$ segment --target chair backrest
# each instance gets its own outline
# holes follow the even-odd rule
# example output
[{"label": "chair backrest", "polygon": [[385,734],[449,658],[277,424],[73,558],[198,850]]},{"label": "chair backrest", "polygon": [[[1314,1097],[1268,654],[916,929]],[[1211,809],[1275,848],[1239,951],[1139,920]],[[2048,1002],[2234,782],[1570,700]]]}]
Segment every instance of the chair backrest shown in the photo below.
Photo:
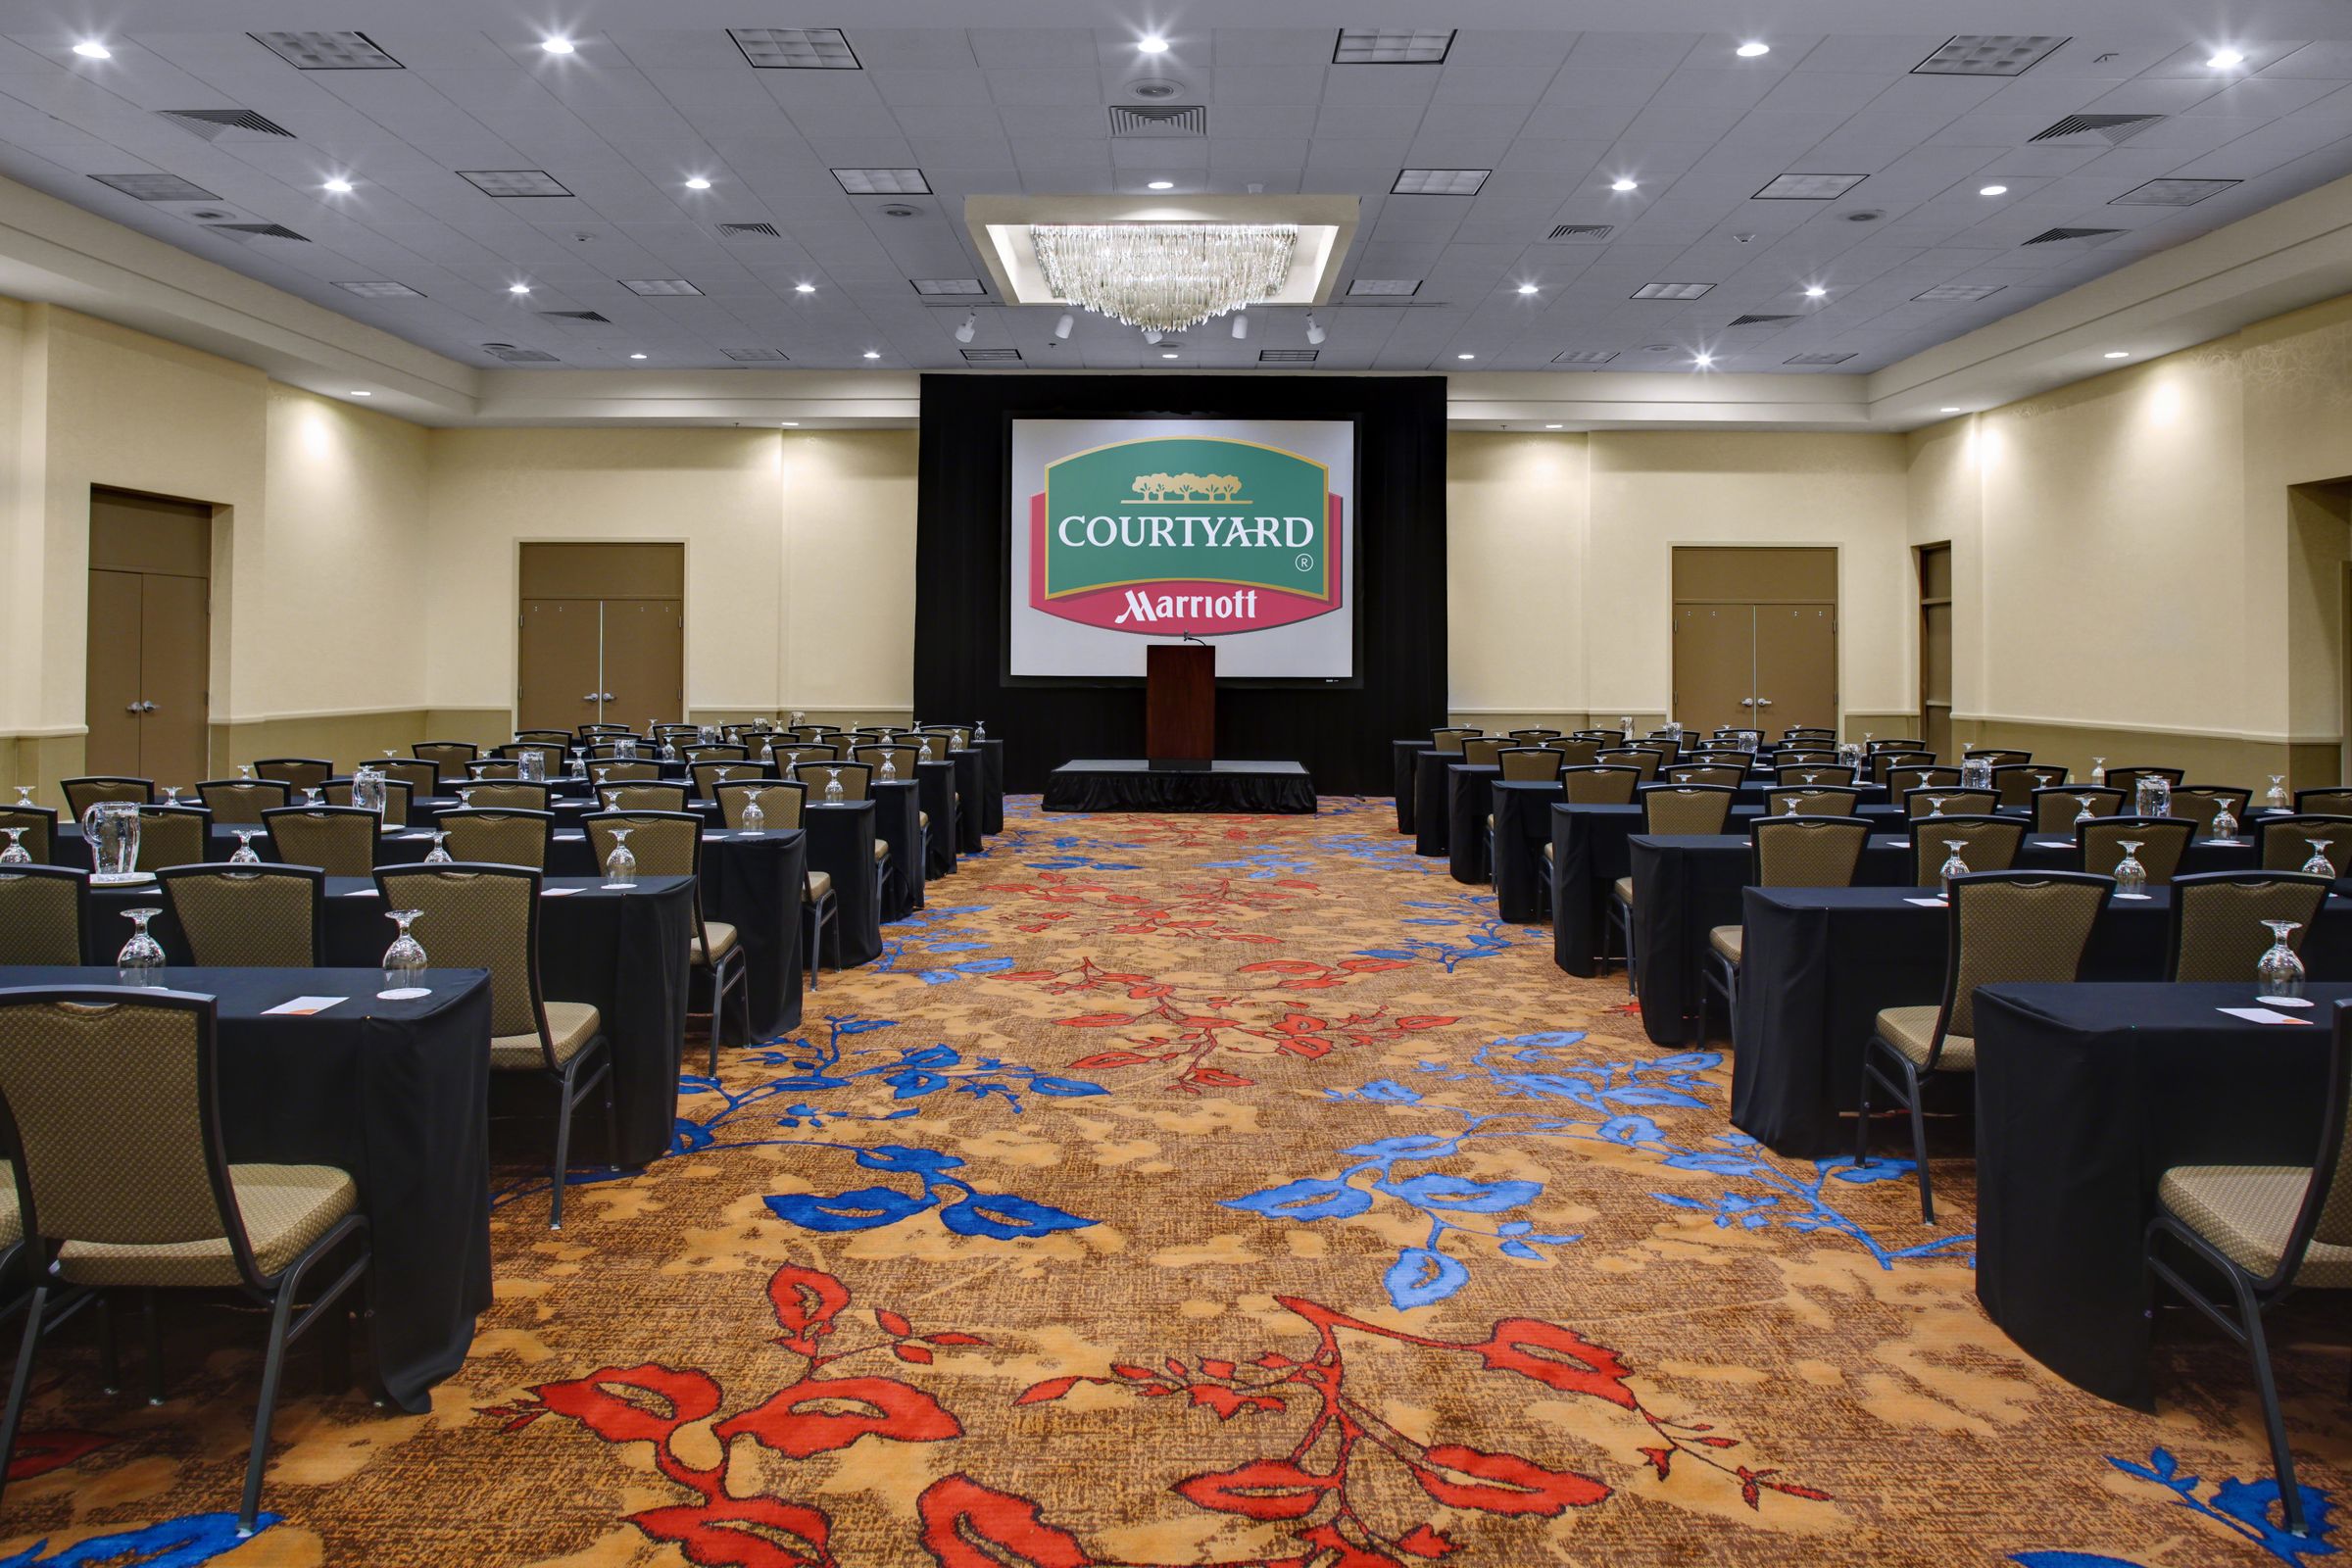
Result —
[{"label": "chair backrest", "polygon": [[747,745],[723,742],[681,747],[681,754],[690,763],[706,761],[750,761],[751,755]]},{"label": "chair backrest", "polygon": [[412,799],[436,795],[440,787],[440,770],[437,765],[421,759],[378,759],[367,764],[385,774],[386,779],[406,785]]},{"label": "chair backrest", "polygon": [[741,828],[746,805],[757,797],[766,831],[780,831],[801,828],[808,788],[798,781],[767,778],[745,781],[732,781],[716,788],[716,801],[722,827]]},{"label": "chair backrest", "polygon": [[43,1273],[53,1247],[72,1242],[116,1246],[175,1246],[224,1242],[246,1285],[264,1284],[230,1189],[218,1113],[216,1004],[210,997],[145,987],[74,987],[0,990],[0,1089],[16,1133],[17,1194],[27,1236],[40,1239]]},{"label": "chair backrest", "polygon": [[2120,814],[2124,801],[2124,792],[2106,787],[2071,784],[2066,786],[2036,789],[2032,792],[2033,820],[2037,833],[2073,836],[2075,821],[2086,804],[2093,816],[2111,816]]},{"label": "chair backrest", "polygon": [[[1909,792],[1922,789],[1956,789],[1962,782],[1960,770],[1955,767],[1915,763],[1901,763],[1883,769],[1882,778],[1891,797],[1900,799]],[[1988,804],[1997,804],[1997,797],[1993,797]]]},{"label": "chair backrest", "polygon": [[945,740],[949,749],[957,750],[969,750],[970,731],[967,726],[954,725],[920,725],[920,732]]},{"label": "chair backrest", "polygon": [[139,807],[140,832],[136,869],[154,871],[171,866],[198,863],[209,858],[210,812],[198,806],[155,806]]},{"label": "chair backrest", "polygon": [[1980,987],[1997,984],[2076,981],[2082,958],[2114,886],[2111,878],[2076,872],[2008,871],[1976,873],[1952,879],[1945,986],[1934,1042],[1937,1054],[1946,1034],[1974,1037],[1974,995]]},{"label": "chair backrest", "polygon": [[1592,765],[1596,760],[1601,744],[1589,737],[1572,736],[1552,739],[1542,743],[1543,747],[1558,754],[1566,765]]},{"label": "chair backrest", "polygon": [[1921,887],[1938,886],[1942,865],[1952,853],[1951,844],[1960,844],[1959,856],[1971,873],[2011,870],[2028,825],[2023,820],[1986,814],[1966,814],[1941,817],[1915,818],[1910,822],[1913,885]]},{"label": "chair backrest", "polygon": [[521,740],[498,747],[496,755],[503,760],[517,760],[534,754],[540,759],[543,776],[551,778],[564,774],[568,764],[568,747],[571,737],[566,735],[556,741]]},{"label": "chair backrest", "polygon": [[1858,809],[1861,790],[1856,786],[1833,784],[1829,785],[1778,788],[1766,793],[1766,813],[1772,816],[1788,815],[1792,802],[1797,815],[1826,816],[1853,816]]},{"label": "chair backrest", "polygon": [[887,760],[893,769],[893,782],[911,782],[917,777],[916,770],[919,748],[904,744],[862,744],[855,747],[852,754],[854,760],[872,768],[878,780],[884,763]]},{"label": "chair backrest", "polygon": [[1751,878],[1754,885],[1770,887],[1839,887],[1851,885],[1858,861],[1869,835],[1869,824],[1859,820],[1825,817],[1760,817],[1750,821]]},{"label": "chair backrest", "polygon": [[1835,741],[1836,730],[1831,726],[1788,725],[1784,728],[1783,735],[1785,740],[1794,740],[1806,737],[1817,737],[1825,741]]},{"label": "chair backrest", "polygon": [[634,760],[592,759],[587,766],[591,780],[598,782],[658,782],[662,776],[660,763],[642,759]]},{"label": "chair backrest", "polygon": [[1829,749],[1782,747],[1774,751],[1775,765],[1800,765],[1814,768],[1843,766],[1837,751]]},{"label": "chair backrest", "polygon": [[1962,789],[1955,786],[1909,788],[1900,797],[1907,817],[1916,818],[1934,815],[1971,814],[1990,814],[1998,804],[1996,792],[1984,789]]},{"label": "chair backrest", "polygon": [[436,968],[483,968],[490,973],[493,1036],[538,1035],[551,1071],[557,1067],[546,1026],[538,966],[540,872],[512,864],[459,863],[379,868],[374,877],[386,909],[416,909],[421,915],[413,932]]},{"label": "chair backrest", "polygon": [[2031,752],[2004,748],[1989,748],[1965,745],[1963,752],[1964,758],[1986,762],[1993,766],[2018,765],[2030,763],[2032,760]]},{"label": "chair backrest", "polygon": [[1654,755],[1660,759],[1661,765],[1666,762],[1677,760],[1684,755],[1678,740],[1670,738],[1662,739],[1654,735],[1648,738],[1635,742],[1625,749]]},{"label": "chair backrest", "polygon": [[608,811],[683,811],[688,809],[689,788],[686,784],[670,782],[624,782],[600,785],[594,792],[596,801]]},{"label": "chair backrest", "polygon": [[2328,844],[2324,854],[2340,875],[2352,856],[2352,815],[2295,814],[2255,818],[2258,863],[2265,870],[2297,870],[2307,863],[2319,843]]},{"label": "chair backrest", "polygon": [[1544,742],[1559,738],[1562,732],[1553,728],[1524,728],[1508,731],[1510,740],[1520,746],[1526,747],[1541,746]]},{"label": "chair backrest", "polygon": [[410,748],[416,759],[433,763],[441,774],[452,777],[463,776],[466,764],[478,757],[478,747],[472,743],[453,741],[418,742]]},{"label": "chair backrest", "polygon": [[1809,786],[1817,785],[1848,787],[1856,784],[1856,770],[1849,766],[1838,765],[1833,760],[1782,761],[1776,765],[1775,774],[1778,784]]},{"label": "chair backrest", "polygon": [[694,786],[694,799],[708,801],[713,799],[712,790],[717,783],[730,780],[741,780],[762,776],[767,773],[769,764],[747,760],[700,759],[689,764],[688,770]]},{"label": "chair backrest", "polygon": [[[779,772],[807,761],[843,760],[845,750],[839,745],[814,739],[780,739],[767,744],[764,757]],[[900,737],[889,744],[905,746],[920,759],[922,740],[906,737]],[[941,760],[938,746],[932,746],[933,761]]]},{"label": "chair backrest", "polygon": [[515,760],[494,759],[473,761],[466,764],[466,773],[468,780],[494,781],[520,781],[521,766]]},{"label": "chair backrest", "polygon": [[[1871,755],[1867,760],[1868,776],[1872,782],[1887,784],[1889,772],[1898,767],[1932,767],[1936,765],[1934,756],[1924,752],[1883,751]],[[1954,776],[1953,782],[1957,782],[1957,769],[1953,769]]]},{"label": "chair backrest", "polygon": [[[519,729],[514,732],[514,743],[552,743],[561,750],[572,743],[575,737],[573,731],[562,729]],[[500,746],[499,751],[502,756],[515,755],[509,746]]]},{"label": "chair backrest", "polygon": [[372,873],[381,827],[373,812],[350,807],[304,807],[272,808],[264,812],[264,822],[279,862],[318,868],[330,876],[367,876]]},{"label": "chair backrest", "polygon": [[812,739],[843,733],[842,726],[829,723],[804,723],[785,727],[784,733],[798,738]]},{"label": "chair backrest", "polygon": [[2180,785],[2172,788],[2169,794],[2169,814],[2196,822],[2200,836],[2208,836],[2212,823],[2226,803],[2231,816],[2243,826],[2251,797],[2251,790],[2227,786],[2195,786]]},{"label": "chair backrest", "polygon": [[1737,792],[1729,787],[1701,785],[1653,785],[1640,792],[1646,833],[1669,835],[1711,835],[1723,833]]},{"label": "chair backrest", "polygon": [[861,762],[804,762],[795,771],[795,777],[808,788],[808,805],[827,804],[826,789],[832,775],[838,772],[844,803],[867,800],[871,769]]},{"label": "chair backrest", "polygon": [[1530,745],[1503,749],[1496,755],[1501,779],[1509,782],[1526,781],[1533,782],[1555,781],[1566,761],[1560,753],[1542,746]]},{"label": "chair backrest", "polygon": [[85,932],[89,922],[87,878],[73,868],[34,864],[0,866],[0,965],[42,965],[74,966],[83,963]]},{"label": "chair backrest", "polygon": [[1743,778],[1753,765],[1754,756],[1752,751],[1732,747],[1719,747],[1711,745],[1702,749],[1693,756],[1693,761],[1702,765],[1726,765],[1739,768]]},{"label": "chair backrest", "polygon": [[[57,813],[48,808],[12,806],[0,806],[0,830],[15,829],[23,830],[20,842],[35,863],[50,863],[57,833]],[[5,848],[5,831],[0,831],[0,848]]]},{"label": "chair backrest", "polygon": [[2352,790],[2339,787],[2295,791],[2295,810],[2297,814],[2307,816],[2352,816]]},{"label": "chair backrest", "polygon": [[1622,732],[1614,729],[1583,729],[1571,732],[1570,739],[1590,741],[1601,746],[1615,746],[1622,742],[1625,738]]},{"label": "chair backrest", "polygon": [[1444,754],[1453,755],[1462,753],[1465,741],[1482,733],[1475,729],[1446,727],[1435,729],[1431,732],[1434,751]]},{"label": "chair backrest", "polygon": [[2134,791],[2137,778],[2143,776],[2162,776],[2168,785],[2178,786],[2184,776],[2185,769],[2178,767],[2154,766],[2127,766],[2105,768],[2103,782],[2130,794]]},{"label": "chair backrest", "polygon": [[2328,879],[2292,871],[2236,870],[2177,876],[2172,883],[2168,981],[2253,982],[2259,957],[2271,946],[2271,933],[2260,922],[2271,919],[2295,922],[2298,928],[2287,935],[2289,949],[2299,950],[2331,891]]},{"label": "chair backrest", "polygon": [[2002,807],[2032,807],[2034,790],[2064,785],[2070,777],[2068,769],[2061,764],[1996,763],[1991,770],[1992,783]]},{"label": "chair backrest", "polygon": [[470,782],[460,787],[462,800],[467,808],[539,811],[547,810],[550,798],[550,785],[509,780],[491,780],[483,782]]},{"label": "chair backrest", "polygon": [[1717,764],[1678,765],[1670,764],[1663,770],[1667,778],[1672,783],[1718,786],[1736,789],[1747,778],[1745,767]]},{"label": "chair backrest", "polygon": [[1925,752],[1923,740],[1917,738],[1882,737],[1866,741],[1866,754],[1873,756],[1887,754],[1918,754],[1932,761],[1933,754]]},{"label": "chair backrest", "polygon": [[1499,753],[1512,744],[1507,737],[1482,735],[1465,738],[1462,747],[1462,756],[1465,763],[1473,765],[1496,765]]},{"label": "chair backrest", "polygon": [[577,733],[582,739],[618,735],[628,735],[633,733],[631,726],[621,723],[589,723],[578,726]]},{"label": "chair backrest", "polygon": [[[383,826],[406,826],[410,820],[411,789],[407,781],[386,777],[383,782],[384,798]],[[337,806],[352,805],[353,784],[347,780],[328,784],[324,789],[324,798],[327,804]]]},{"label": "chair backrest", "polygon": [[109,802],[147,805],[154,801],[155,787],[151,780],[122,776],[86,776],[62,781],[61,790],[73,821],[78,824],[92,805]]},{"label": "chair backrest", "polygon": [[616,844],[614,828],[629,830],[627,845],[642,876],[699,876],[703,819],[694,812],[622,811],[591,813],[582,818],[596,864],[603,866]]},{"label": "chair backrest", "polygon": [[163,869],[157,878],[194,964],[209,967],[318,967],[321,949],[324,871],[317,867],[283,864],[240,865],[210,863]]},{"label": "chair backrest", "polygon": [[1641,769],[1632,766],[1605,764],[1568,766],[1560,774],[1566,803],[1582,805],[1629,805],[1634,802],[1636,790],[1645,779]]},{"label": "chair backrest", "polygon": [[198,798],[219,824],[259,825],[264,811],[288,806],[293,798],[290,787],[279,781],[253,779],[203,781],[196,786]]},{"label": "chair backrest", "polygon": [[252,766],[259,777],[282,781],[299,790],[323,786],[334,771],[332,760],[320,759],[279,758],[256,760]]},{"label": "chair backrest", "polygon": [[1640,749],[1601,750],[1596,755],[1597,765],[1634,767],[1640,774],[1642,782],[1647,783],[1656,779],[1664,760],[1658,752]]},{"label": "chair backrest", "polygon": [[434,826],[447,835],[444,847],[456,860],[522,867],[544,872],[554,825],[554,813],[517,808],[477,807],[442,813]]},{"label": "chair backrest", "polygon": [[2075,828],[2075,862],[2083,870],[2110,877],[2124,857],[2123,841],[2128,839],[2140,847],[2131,856],[2147,871],[2149,887],[2163,887],[2180,868],[2180,857],[2188,852],[2188,841],[2196,836],[2197,824],[2179,816],[2104,816]]}]

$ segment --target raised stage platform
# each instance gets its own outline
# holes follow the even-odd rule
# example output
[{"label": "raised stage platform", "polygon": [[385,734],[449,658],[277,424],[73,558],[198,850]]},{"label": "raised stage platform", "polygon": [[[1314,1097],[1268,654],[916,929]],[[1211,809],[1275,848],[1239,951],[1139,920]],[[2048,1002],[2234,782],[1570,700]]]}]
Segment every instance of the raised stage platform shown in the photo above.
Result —
[{"label": "raised stage platform", "polygon": [[1141,759],[1080,759],[1052,771],[1041,803],[1047,811],[1131,811],[1314,814],[1316,800],[1311,778],[1298,761],[1221,761],[1156,769]]}]

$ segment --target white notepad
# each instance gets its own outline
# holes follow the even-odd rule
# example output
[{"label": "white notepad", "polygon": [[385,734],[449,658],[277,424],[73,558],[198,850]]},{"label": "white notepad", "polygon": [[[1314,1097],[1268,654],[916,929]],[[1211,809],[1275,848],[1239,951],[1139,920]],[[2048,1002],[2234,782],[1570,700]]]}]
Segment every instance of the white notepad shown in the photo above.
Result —
[{"label": "white notepad", "polygon": [[2262,1006],[2222,1006],[2217,1009],[2223,1013],[2256,1023],[2309,1025],[2311,1020],[2296,1017]]},{"label": "white notepad", "polygon": [[306,1015],[315,1014],[348,1000],[342,997],[300,996],[264,1010],[266,1015]]},{"label": "white notepad", "polygon": [[574,895],[580,891],[577,887],[563,887],[559,888],[546,888],[542,889],[544,897],[555,897]]},{"label": "white notepad", "polygon": [[1942,898],[1909,897],[1904,902],[1911,905],[1927,907],[1948,907],[1948,901]]}]

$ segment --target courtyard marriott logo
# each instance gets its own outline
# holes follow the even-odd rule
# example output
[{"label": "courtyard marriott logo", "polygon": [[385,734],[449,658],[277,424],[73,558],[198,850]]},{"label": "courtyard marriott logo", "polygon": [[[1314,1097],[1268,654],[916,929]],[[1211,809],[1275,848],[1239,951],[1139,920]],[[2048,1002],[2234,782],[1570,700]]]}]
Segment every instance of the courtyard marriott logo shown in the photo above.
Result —
[{"label": "courtyard marriott logo", "polygon": [[1341,608],[1342,498],[1331,494],[1326,466],[1287,450],[1219,437],[1157,437],[1094,448],[1046,466],[1044,492],[1032,497],[1029,602],[1038,611],[1084,624],[1158,637],[1248,632],[1305,620]]}]

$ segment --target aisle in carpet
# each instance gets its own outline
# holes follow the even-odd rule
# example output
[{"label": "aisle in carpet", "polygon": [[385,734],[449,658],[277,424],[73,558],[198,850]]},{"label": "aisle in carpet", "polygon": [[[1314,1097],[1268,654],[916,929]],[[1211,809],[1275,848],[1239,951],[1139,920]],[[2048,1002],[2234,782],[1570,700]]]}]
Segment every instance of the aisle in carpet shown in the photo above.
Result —
[{"label": "aisle in carpet", "polygon": [[[1396,833],[1389,802],[1325,799],[1316,817],[1043,816],[1031,798],[865,968],[826,978],[802,1030],[688,1082],[672,1154],[631,1179],[582,1182],[561,1237],[527,1200],[495,1218],[497,1303],[430,1416],[381,1419],[356,1396],[317,1399],[310,1361],[297,1360],[262,1535],[241,1546],[223,1529],[251,1407],[246,1339],[223,1336],[210,1360],[175,1339],[171,1405],[102,1395],[87,1344],[56,1357],[10,1494],[0,1563],[128,1556],[190,1563],[1290,1564],[1834,1563],[2130,1562],[2155,1567],[2296,1560],[2256,1527],[2240,1479],[2267,1473],[2232,1348],[2175,1332],[2162,1420],[2099,1402],[2041,1371],[1986,1324],[1972,1296],[1968,1167],[1938,1168],[1939,1228],[1922,1227],[1904,1165],[1780,1160],[1729,1129],[1724,1056],[1650,1046],[1616,975],[1578,981],[1552,965],[1548,931],[1509,924]],[[2329,1360],[2281,1356],[2310,1487],[2333,1490],[2345,1452]]]}]

